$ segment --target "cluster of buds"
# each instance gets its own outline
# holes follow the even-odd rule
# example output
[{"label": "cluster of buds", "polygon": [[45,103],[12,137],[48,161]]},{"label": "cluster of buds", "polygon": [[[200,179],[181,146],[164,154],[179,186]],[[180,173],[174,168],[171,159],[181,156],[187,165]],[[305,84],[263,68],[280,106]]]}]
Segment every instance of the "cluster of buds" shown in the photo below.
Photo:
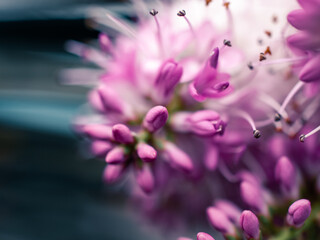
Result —
[{"label": "cluster of buds", "polygon": [[[139,22],[136,28],[108,12],[94,17],[97,24],[123,33],[114,39],[101,32],[99,36],[100,50],[75,42],[67,43],[68,50],[94,63],[103,69],[98,75],[97,85],[89,94],[89,102],[94,110],[92,116],[75,120],[76,129],[90,139],[93,153],[105,159],[104,181],[115,184],[126,173],[134,172],[135,181],[130,181],[132,199],[150,219],[166,224],[171,228],[189,223],[206,213],[209,224],[222,234],[226,239],[261,239],[275,237],[293,239],[303,235],[311,238],[319,233],[319,224],[316,219],[319,213],[320,171],[320,143],[315,134],[318,130],[320,75],[319,27],[320,5],[319,0],[297,0],[303,9],[292,11],[287,17],[289,23],[300,31],[288,37],[288,22],[272,14],[268,30],[260,29],[256,35],[246,27],[253,22],[248,13],[253,6],[248,2],[224,1],[219,6],[217,1],[208,1],[198,10],[199,1],[189,1],[184,2],[185,10],[181,10],[181,3],[167,5],[148,11],[138,12]],[[209,234],[201,232],[197,234],[197,240],[214,240]],[[76,82],[79,75],[77,71],[68,71],[67,76]],[[266,15],[264,8],[258,8],[253,17]],[[291,4],[284,1],[285,15],[292,9]],[[204,19],[196,15],[200,12],[209,12],[209,18]],[[236,30],[243,20],[241,36]],[[220,30],[221,19],[225,19],[226,25]],[[138,9],[142,9],[139,1],[135,1]],[[267,24],[264,16],[260,24]],[[179,240],[191,240],[182,236]]]}]

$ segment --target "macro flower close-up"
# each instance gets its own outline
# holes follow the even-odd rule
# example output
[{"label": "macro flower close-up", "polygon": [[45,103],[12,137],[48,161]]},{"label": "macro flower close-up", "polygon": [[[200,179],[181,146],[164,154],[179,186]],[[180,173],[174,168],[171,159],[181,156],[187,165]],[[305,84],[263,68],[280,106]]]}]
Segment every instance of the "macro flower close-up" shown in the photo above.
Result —
[{"label": "macro flower close-up", "polygon": [[[58,72],[58,83],[66,87],[81,87],[87,96],[85,102],[75,109],[69,122],[78,146],[78,154],[87,159],[86,164],[99,162],[104,170],[99,174],[95,174],[108,190],[108,206],[115,212],[124,212],[136,228],[149,233],[150,239],[203,240],[226,239],[231,240],[252,239],[256,240],[269,239],[273,240],[320,239],[320,59],[320,0],[199,0],[155,1],[133,0],[129,2],[92,6],[85,11],[86,26],[96,32],[97,37],[84,40],[70,38],[63,44],[70,57],[82,60],[77,65],[63,68]],[[125,227],[119,227],[112,230],[125,232]],[[125,238],[113,239],[140,239],[132,235]]]}]

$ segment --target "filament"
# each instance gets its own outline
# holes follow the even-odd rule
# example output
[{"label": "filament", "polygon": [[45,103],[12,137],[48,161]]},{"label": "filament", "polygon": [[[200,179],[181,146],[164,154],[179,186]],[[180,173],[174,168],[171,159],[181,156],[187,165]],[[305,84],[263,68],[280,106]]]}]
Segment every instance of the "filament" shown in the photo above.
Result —
[{"label": "filament", "polygon": [[157,29],[157,38],[160,46],[161,52],[162,55],[166,55],[164,54],[164,50],[163,39],[162,34],[159,22],[157,17],[157,13],[159,13],[154,9],[150,11],[150,13],[153,17],[155,21]]},{"label": "filament", "polygon": [[307,56],[300,56],[302,57],[289,58],[285,58],[273,60],[261,62],[260,61],[258,62],[251,63],[252,68],[253,67],[260,66],[272,65],[286,63],[290,63],[299,62],[308,58]]},{"label": "filament", "polygon": [[304,142],[305,139],[311,136],[317,132],[320,131],[320,125],[308,133],[306,134],[302,134],[299,139],[300,139],[300,142]]},{"label": "filament", "polygon": [[283,114],[284,110],[287,106],[288,104],[299,90],[303,87],[304,83],[305,82],[299,81],[291,90],[285,99],[280,108],[278,112],[279,115],[281,116]]},{"label": "filament", "polygon": [[235,110],[233,113],[240,117],[241,117],[248,122],[251,127],[253,131],[253,134],[255,138],[260,138],[261,134],[259,130],[257,130],[256,126],[253,119],[252,118],[247,112],[240,110]]}]

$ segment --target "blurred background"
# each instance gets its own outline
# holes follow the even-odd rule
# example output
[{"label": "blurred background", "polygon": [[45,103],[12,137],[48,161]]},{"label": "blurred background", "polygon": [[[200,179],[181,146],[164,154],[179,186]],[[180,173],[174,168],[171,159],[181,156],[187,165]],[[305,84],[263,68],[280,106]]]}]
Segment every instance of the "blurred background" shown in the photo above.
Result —
[{"label": "blurred background", "polygon": [[78,86],[66,86],[59,83],[59,72],[66,68],[85,66],[81,59],[64,51],[64,45],[67,40],[72,39],[83,42],[97,37],[98,33],[85,25],[86,12],[92,7],[100,6],[119,12],[125,9],[124,2],[93,0],[9,0],[0,2],[0,200],[0,239],[9,240],[30,239],[34,240],[67,239],[110,239],[114,240],[129,239],[157,239],[154,233],[141,227],[134,217],[136,213],[126,208],[124,193],[119,187],[103,185],[101,179],[104,163],[95,159],[88,159],[81,155],[79,138],[72,132],[70,122],[86,99],[88,89]]}]

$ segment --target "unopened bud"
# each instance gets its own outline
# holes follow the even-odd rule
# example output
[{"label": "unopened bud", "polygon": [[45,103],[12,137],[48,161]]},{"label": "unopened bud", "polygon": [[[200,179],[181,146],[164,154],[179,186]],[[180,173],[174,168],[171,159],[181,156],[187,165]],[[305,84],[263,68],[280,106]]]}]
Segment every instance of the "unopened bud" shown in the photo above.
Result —
[{"label": "unopened bud", "polygon": [[168,118],[168,112],[166,108],[162,106],[155,106],[148,111],[144,119],[143,124],[144,128],[151,132],[154,132],[158,130],[164,126]]},{"label": "unopened bud", "polygon": [[115,141],[125,144],[129,144],[134,142],[134,138],[129,128],[123,124],[117,124],[112,127],[112,131]]},{"label": "unopened bud", "polygon": [[260,231],[259,228],[259,221],[255,214],[252,212],[248,210],[246,210],[242,212],[240,219],[240,225],[247,239],[251,239],[258,240],[259,238]]},{"label": "unopened bud", "polygon": [[311,204],[309,200],[305,199],[301,199],[296,201],[289,207],[287,216],[286,220],[287,219],[288,224],[297,227],[301,227],[309,216],[310,216],[311,212]]},{"label": "unopened bud", "polygon": [[146,162],[151,162],[155,160],[157,156],[157,151],[151,146],[145,143],[139,143],[137,146],[137,153],[140,159],[141,159]]}]

